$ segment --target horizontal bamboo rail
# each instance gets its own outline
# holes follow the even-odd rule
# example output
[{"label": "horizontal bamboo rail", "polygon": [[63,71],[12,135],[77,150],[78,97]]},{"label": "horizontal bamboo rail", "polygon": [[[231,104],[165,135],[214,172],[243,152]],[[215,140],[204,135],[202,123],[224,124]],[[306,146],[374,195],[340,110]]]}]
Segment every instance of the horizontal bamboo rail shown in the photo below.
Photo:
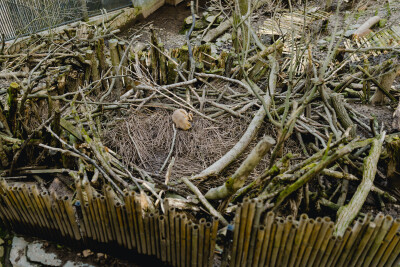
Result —
[{"label": "horizontal bamboo rail", "polygon": [[[0,183],[0,217],[5,226],[17,231],[49,238],[48,233],[62,240],[74,242],[82,242],[87,245],[94,241],[98,243],[115,244],[138,253],[152,256],[172,266],[215,266],[214,253],[217,239],[218,217],[208,222],[203,218],[196,223],[189,219],[186,214],[179,212],[174,208],[164,206],[165,214],[161,214],[157,211],[146,210],[147,203],[142,203],[143,199],[132,191],[125,191],[123,199],[119,199],[111,187],[105,186],[101,195],[88,184],[78,180],[76,184],[76,199],[69,196],[59,196],[54,192],[40,192],[37,187],[21,183],[8,184],[3,179]],[[394,219],[388,215],[378,214],[375,218],[370,214],[356,221],[352,228],[348,228],[343,236],[334,236],[334,224],[328,217],[312,219],[305,214],[301,215],[299,221],[291,216],[285,218],[276,216],[273,212],[264,213],[261,201],[247,199],[239,203],[233,221],[233,233],[226,253],[229,266],[329,266],[400,266],[400,219]]]}]

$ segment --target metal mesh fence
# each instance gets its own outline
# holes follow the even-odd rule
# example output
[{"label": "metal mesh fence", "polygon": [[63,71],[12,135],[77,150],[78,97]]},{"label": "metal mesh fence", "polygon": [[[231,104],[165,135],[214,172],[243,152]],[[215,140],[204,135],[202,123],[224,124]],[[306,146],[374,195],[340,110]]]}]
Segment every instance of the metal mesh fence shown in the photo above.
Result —
[{"label": "metal mesh fence", "polygon": [[[80,20],[83,16],[80,0],[0,0],[0,34],[7,40],[9,40],[52,28],[75,21]],[[131,0],[86,0],[89,16],[99,15],[102,9],[109,11],[126,7],[132,4]]]}]

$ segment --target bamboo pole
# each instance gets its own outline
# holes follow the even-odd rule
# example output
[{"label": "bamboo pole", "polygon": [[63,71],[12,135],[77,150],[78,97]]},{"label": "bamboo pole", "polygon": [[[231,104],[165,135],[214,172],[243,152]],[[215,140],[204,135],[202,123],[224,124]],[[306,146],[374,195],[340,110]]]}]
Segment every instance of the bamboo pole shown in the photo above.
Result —
[{"label": "bamboo pole", "polygon": [[135,229],[134,227],[132,210],[131,201],[129,192],[124,192],[124,201],[126,208],[126,212],[128,224],[129,232],[129,236],[126,237],[129,238],[133,248],[136,249],[137,247],[136,240],[134,234]]},{"label": "bamboo pole", "polygon": [[94,206],[98,211],[100,223],[100,226],[102,231],[102,235],[105,243],[111,242],[111,241],[108,236],[108,231],[109,231],[106,221],[106,216],[108,216],[104,213],[102,205],[101,199],[102,196],[100,194],[96,194],[94,198]]},{"label": "bamboo pole", "polygon": [[62,225],[59,217],[57,212],[56,211],[52,209],[52,205],[51,205],[49,196],[47,192],[42,192],[41,195],[42,198],[44,203],[45,203],[46,208],[48,211],[51,217],[53,218],[55,227],[57,229],[61,232],[62,237],[66,237],[66,234]]},{"label": "bamboo pole", "polygon": [[248,255],[247,266],[251,266],[254,257],[254,253],[255,247],[257,240],[257,235],[260,223],[261,216],[263,209],[263,201],[259,199],[256,204],[256,209],[254,218],[254,222],[252,227],[252,231],[251,235],[249,252]]},{"label": "bamboo pole", "polygon": [[30,188],[33,200],[40,211],[43,217],[44,221],[45,224],[48,229],[54,229],[54,227],[51,222],[42,203],[39,198],[40,196],[40,195],[36,186],[37,185],[32,185]]},{"label": "bamboo pole", "polygon": [[156,234],[154,221],[155,219],[155,215],[154,213],[150,213],[149,215],[150,225],[150,234],[151,240],[150,238],[151,244],[151,249],[152,255],[156,255],[157,254],[156,247],[156,239],[155,241]]},{"label": "bamboo pole", "polygon": [[284,254],[282,260],[280,264],[280,266],[287,266],[290,258],[289,257],[291,250],[292,252],[294,242],[295,234],[296,236],[297,227],[294,223],[293,225],[292,223],[291,228],[287,241],[287,242],[285,246]]},{"label": "bamboo pole", "polygon": [[44,219],[40,209],[39,208],[39,207],[35,201],[35,200],[32,193],[31,197],[29,194],[31,192],[29,192],[26,184],[22,184],[21,189],[23,194],[25,198],[28,202],[28,204],[31,208],[40,226],[43,228],[47,227]]},{"label": "bamboo pole", "polygon": [[88,214],[86,214],[85,204],[85,200],[83,196],[81,179],[75,179],[75,185],[78,197],[80,201],[80,205],[82,213],[85,231],[88,238],[90,238],[93,236],[92,233],[91,229],[89,225],[88,216]]},{"label": "bamboo pole", "polygon": [[118,244],[118,245],[123,246],[121,233],[118,226],[119,226],[116,209],[115,207],[116,203],[115,196],[116,198],[115,193],[110,186],[106,186],[105,189],[105,194],[107,206],[107,211],[110,216],[110,222],[112,231],[114,236],[114,240],[116,240]]},{"label": "bamboo pole", "polygon": [[357,266],[356,265],[356,264],[358,260],[365,248],[367,244],[368,244],[373,233],[375,231],[376,225],[374,222],[370,222],[365,232],[364,234],[363,232],[362,238],[352,258],[348,260],[352,260],[350,261],[349,262],[349,267]]},{"label": "bamboo pole", "polygon": [[351,249],[354,244],[354,242],[358,236],[363,225],[363,221],[360,219],[358,220],[357,220],[352,230],[352,232],[340,257],[340,259],[337,264],[339,265],[337,266],[343,266],[347,257],[347,256]]},{"label": "bamboo pole", "polygon": [[394,236],[388,245],[377,266],[379,267],[383,267],[388,261],[389,258],[393,252],[396,246],[399,242],[400,238],[400,232],[396,232]]},{"label": "bamboo pole", "polygon": [[215,250],[216,244],[217,235],[219,222],[219,218],[215,216],[212,219],[212,224],[210,240],[209,255],[208,261],[208,265],[209,267],[213,267],[214,257]]},{"label": "bamboo pole", "polygon": [[186,246],[187,232],[186,234],[187,224],[187,217],[185,214],[181,214],[180,219],[181,220],[180,225],[180,239],[181,237],[180,244],[180,256],[181,254],[180,261],[180,266],[185,266],[186,260],[186,256],[188,252]]},{"label": "bamboo pole", "polygon": [[300,245],[299,251],[297,256],[296,261],[294,266],[300,266],[301,263],[303,258],[303,254],[305,254],[305,251],[313,230],[314,226],[316,223],[314,219],[309,219],[307,222],[307,226],[306,226],[304,235],[302,241]]},{"label": "bamboo pole", "polygon": [[100,215],[96,206],[97,201],[96,196],[95,196],[91,198],[89,203],[90,214],[92,215],[92,219],[93,225],[94,225],[96,230],[96,234],[98,238],[98,241],[101,242],[105,243],[105,239],[103,233],[101,224],[101,220]]},{"label": "bamboo pole", "polygon": [[13,188],[9,186],[8,189],[8,194],[10,197],[10,198],[15,204],[19,213],[27,227],[30,227],[30,219],[31,218],[27,217],[27,213],[23,207],[22,208],[21,203],[18,197],[17,196],[17,192],[16,187]]},{"label": "bamboo pole", "polygon": [[23,209],[26,214],[26,216],[30,221],[26,222],[35,228],[40,229],[40,225],[28,201],[23,194],[22,189],[21,187],[13,187],[12,189],[14,194],[16,197],[17,201],[19,201],[20,205]]},{"label": "bamboo pole", "polygon": [[329,222],[328,225],[326,232],[323,238],[322,237],[323,241],[321,244],[320,249],[319,247],[317,254],[316,252],[316,257],[314,263],[315,266],[319,266],[320,262],[321,262],[322,258],[326,251],[329,243],[331,239],[334,228],[334,224],[333,222]]},{"label": "bamboo pole", "polygon": [[329,236],[327,239],[325,236],[329,228],[333,226],[333,224],[330,224],[330,218],[328,217],[324,217],[321,222],[321,227],[317,237],[316,235],[316,239],[315,242],[312,247],[310,256],[307,263],[308,266],[312,266],[316,258],[322,244],[324,240],[329,240]]},{"label": "bamboo pole", "polygon": [[292,267],[294,264],[296,260],[297,256],[300,246],[305,230],[308,221],[308,217],[306,214],[302,214],[300,217],[300,219],[297,231],[296,230],[296,235],[294,239],[294,242],[292,250],[289,259],[290,257],[290,263],[289,261],[288,267]]},{"label": "bamboo pole", "polygon": [[161,259],[163,262],[167,262],[167,249],[166,244],[167,246],[166,239],[166,227],[165,222],[166,220],[164,215],[160,215],[158,219],[159,226],[160,232],[160,243],[161,255]]},{"label": "bamboo pole", "polygon": [[191,256],[192,254],[191,262],[191,266],[193,267],[197,267],[198,265],[197,258],[198,240],[198,233],[199,229],[198,225],[194,224],[192,228],[192,239]]},{"label": "bamboo pole", "polygon": [[251,239],[251,233],[253,226],[253,221],[255,214],[256,207],[256,203],[255,199],[251,199],[249,204],[249,208],[248,213],[246,220],[246,226],[245,230],[244,241],[243,252],[241,262],[241,266],[246,266],[248,253],[250,243]]},{"label": "bamboo pole", "polygon": [[169,228],[170,238],[171,256],[171,262],[173,266],[176,266],[176,253],[175,236],[176,238],[175,231],[175,225],[174,221],[175,213],[175,208],[171,208],[173,207],[169,208],[168,217],[169,215]]},{"label": "bamboo pole", "polygon": [[269,266],[276,266],[277,259],[278,255],[281,245],[282,242],[281,242],[283,238],[284,226],[285,221],[281,218],[276,220],[276,224],[277,226],[273,244],[273,248],[271,257],[270,261]]},{"label": "bamboo pole", "polygon": [[390,228],[388,232],[384,238],[380,247],[379,248],[379,249],[375,255],[373,260],[371,264],[373,266],[378,266],[379,263],[385,251],[389,245],[391,241],[395,236],[399,229],[400,225],[400,218],[397,218],[397,219],[393,221],[393,223]]},{"label": "bamboo pole", "polygon": [[[64,197],[60,196],[58,196],[56,200],[58,204],[60,211],[62,214],[63,220],[65,223],[65,224],[67,227],[70,238],[73,240],[75,239],[75,235],[73,227],[70,220],[69,219],[67,210],[64,204]],[[68,200],[68,198],[66,195],[65,198],[66,196]]]},{"label": "bamboo pole", "polygon": [[210,261],[210,249],[211,245],[210,244],[211,240],[210,239],[212,231],[212,224],[211,222],[207,222],[205,226],[205,233],[204,250],[204,260],[203,258],[204,265],[208,262]]},{"label": "bamboo pole", "polygon": [[247,198],[245,199],[244,199],[241,211],[239,234],[238,245],[236,255],[232,255],[237,258],[236,259],[235,261],[236,265],[234,266],[239,267],[241,263],[241,259],[243,251],[244,237],[245,239],[246,219],[247,219],[250,202],[248,198]]},{"label": "bamboo pole", "polygon": [[354,242],[352,247],[349,253],[345,262],[350,263],[357,248],[367,229],[372,218],[372,213],[370,212],[364,216],[363,225],[358,235],[358,236]]},{"label": "bamboo pole", "polygon": [[141,253],[142,248],[141,247],[140,235],[139,230],[139,222],[136,215],[137,214],[136,210],[135,197],[135,192],[133,191],[132,190],[129,194],[129,201],[130,203],[133,220],[134,228],[134,237],[138,252]]},{"label": "bamboo pole", "polygon": [[349,227],[348,227],[345,232],[342,239],[341,240],[338,236],[337,243],[338,244],[335,244],[332,254],[329,259],[327,263],[327,266],[335,266],[338,260],[339,260],[344,247],[346,244],[351,235],[352,231],[353,230]]},{"label": "bamboo pole", "polygon": [[175,229],[174,228],[175,234],[175,244],[176,262],[176,266],[180,266],[181,260],[181,248],[180,225],[180,214],[177,214],[174,219],[174,223]]},{"label": "bamboo pole", "polygon": [[[199,222],[199,238],[198,253],[198,257],[197,255],[198,260],[198,264],[199,266],[203,266],[204,247],[204,240],[205,228],[206,220],[205,218],[201,218]],[[205,259],[206,261],[208,260],[206,259]]]},{"label": "bamboo pole", "polygon": [[266,217],[265,220],[265,231],[263,243],[262,248],[260,255],[259,266],[261,267],[265,266],[266,261],[268,254],[270,240],[272,239],[274,233],[272,232],[273,228],[273,224],[275,216],[275,214],[271,211],[269,212],[268,212]]},{"label": "bamboo pole", "polygon": [[167,261],[170,265],[172,263],[171,250],[171,241],[170,236],[169,217],[169,206],[168,201],[164,201],[165,219],[165,227],[166,241],[166,245],[167,253],[166,251],[167,257]]},{"label": "bamboo pole", "polygon": [[145,236],[146,242],[146,247],[147,255],[152,255],[151,244],[150,229],[149,214],[146,212],[145,211],[143,219],[144,223]]},{"label": "bamboo pole", "polygon": [[[322,266],[326,266],[327,263],[331,254],[332,254],[334,247],[337,241],[337,237],[335,236],[331,236],[328,243],[327,248],[325,252],[322,257],[320,262],[319,265],[316,264],[316,266]],[[340,239],[342,239],[341,236]]]},{"label": "bamboo pole", "polygon": [[[280,248],[278,254],[278,256],[276,265],[280,267],[282,260],[283,262],[283,258],[286,247],[288,247],[287,241],[288,241],[289,236],[292,229],[293,221],[293,215],[292,217],[291,215],[287,217],[284,223],[284,227],[282,237]],[[290,244],[290,248],[291,246],[293,244]],[[289,252],[290,254],[290,249]]]},{"label": "bamboo pole", "polygon": [[129,226],[127,215],[127,209],[125,205],[122,205],[122,210],[121,208],[123,222],[124,226],[124,233],[123,233],[127,242],[128,248],[129,250],[133,249],[132,241],[130,237],[130,232],[131,230]]},{"label": "bamboo pole", "polygon": [[392,216],[388,215],[386,215],[381,227],[374,240],[371,240],[373,244],[371,246],[368,252],[363,264],[366,266],[369,266],[373,260],[376,253],[378,252],[379,248],[392,224],[393,220]]},{"label": "bamboo pole", "polygon": [[257,232],[257,236],[254,253],[253,253],[251,257],[250,266],[258,266],[259,260],[260,262],[261,251],[265,234],[265,226],[261,225],[260,225]]},{"label": "bamboo pole", "polygon": [[[400,240],[399,240],[394,248],[385,265],[385,267],[397,266],[400,264],[394,264],[395,261],[398,256],[400,260]],[[398,234],[399,233],[395,234],[398,235]]]},{"label": "bamboo pole", "polygon": [[75,218],[75,212],[73,208],[70,200],[68,196],[66,196],[62,198],[64,205],[66,213],[70,222],[74,235],[75,240],[81,240],[81,236],[80,231]]},{"label": "bamboo pole", "polygon": [[231,257],[230,266],[235,266],[236,264],[236,260],[237,248],[239,241],[240,223],[242,204],[240,203],[238,203],[234,220],[234,226],[233,241],[231,253]]},{"label": "bamboo pole", "polygon": [[110,220],[110,216],[111,216],[108,212],[107,205],[107,201],[105,197],[106,196],[100,196],[99,200],[100,202],[100,206],[102,210],[105,226],[105,227],[107,231],[107,238],[109,242],[115,241],[115,239],[113,237],[112,229],[112,225]]},{"label": "bamboo pole", "polygon": [[192,259],[192,255],[193,249],[192,245],[193,233],[192,235],[193,222],[191,221],[189,221],[187,225],[186,232],[187,233],[186,246],[188,252],[186,255],[186,266],[191,266]]},{"label": "bamboo pole", "polygon": [[[115,209],[116,216],[117,222],[117,226],[116,228],[117,234],[119,233],[121,240],[121,245],[127,248],[128,246],[125,234],[124,233],[124,224],[122,216],[122,210],[121,203],[119,202],[117,202],[111,207]],[[146,230],[147,234],[149,232],[149,228],[147,232]]]},{"label": "bamboo pole", "polygon": [[154,228],[155,234],[154,232],[155,238],[155,243],[156,251],[156,255],[158,259],[161,259],[161,255],[160,240],[160,235],[159,230],[160,232],[159,225],[158,221],[159,213],[157,209],[156,212],[154,214]]},{"label": "bamboo pole", "polygon": [[375,225],[376,225],[375,229],[370,238],[370,240],[366,245],[361,256],[359,258],[356,264],[358,266],[359,266],[363,263],[365,258],[367,255],[367,253],[371,247],[373,243],[373,241],[380,230],[381,227],[385,218],[386,217],[382,214],[384,213],[378,213],[375,218],[374,221]]},{"label": "bamboo pole", "polygon": [[56,214],[58,214],[58,215],[60,219],[60,223],[62,226],[66,235],[66,237],[71,237],[72,230],[67,223],[64,216],[65,212],[61,208],[59,204],[58,198],[57,194],[53,191],[54,192],[51,192],[52,207]]}]

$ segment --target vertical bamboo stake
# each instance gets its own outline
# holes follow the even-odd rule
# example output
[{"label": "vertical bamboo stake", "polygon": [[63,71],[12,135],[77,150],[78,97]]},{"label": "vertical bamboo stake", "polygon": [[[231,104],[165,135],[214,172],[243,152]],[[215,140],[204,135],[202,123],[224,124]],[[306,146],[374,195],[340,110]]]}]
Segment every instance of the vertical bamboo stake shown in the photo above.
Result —
[{"label": "vertical bamboo stake", "polygon": [[242,205],[241,203],[238,203],[234,220],[234,228],[233,241],[231,253],[231,257],[230,266],[235,266],[236,264],[236,260],[237,248],[239,241],[239,234],[241,213]]},{"label": "vertical bamboo stake", "polygon": [[368,227],[363,235],[362,239],[361,239],[359,244],[352,258],[350,259],[349,266],[350,267],[356,266],[356,264],[359,258],[364,250],[370,239],[374,231],[375,231],[376,225],[374,222],[370,222],[368,225]]},{"label": "vertical bamboo stake", "polygon": [[155,239],[156,255],[158,259],[161,259],[160,239],[160,235],[159,230],[160,232],[158,220],[159,214],[158,209],[154,214],[154,223]]},{"label": "vertical bamboo stake", "polygon": [[240,267],[243,250],[243,247],[245,235],[246,225],[248,213],[250,202],[248,198],[246,198],[243,202],[242,208],[241,210],[240,225],[239,234],[238,245],[236,255],[232,255],[236,258],[235,263],[236,261],[236,267]]},{"label": "vertical bamboo stake", "polygon": [[370,238],[370,240],[365,247],[362,254],[355,265],[359,266],[363,263],[366,256],[373,243],[373,240],[375,240],[375,238],[379,231],[385,218],[386,217],[382,214],[384,213],[378,213],[375,218],[374,221],[375,225],[376,225],[375,229]]},{"label": "vertical bamboo stake", "polygon": [[253,221],[255,213],[256,207],[256,203],[255,199],[253,199],[250,201],[248,214],[246,219],[245,238],[244,242],[243,251],[241,262],[241,266],[246,266],[248,253],[250,242],[251,237],[251,233],[253,226]]},{"label": "vertical bamboo stake", "polygon": [[81,236],[78,225],[77,225],[75,217],[75,212],[70,201],[68,196],[63,197],[63,201],[66,213],[70,222],[71,226],[73,230],[75,240],[81,240]]},{"label": "vertical bamboo stake", "polygon": [[281,263],[280,266],[287,266],[290,258],[289,257],[291,251],[292,251],[295,235],[296,235],[297,227],[295,224],[292,224],[290,233],[289,234],[285,248],[283,258]]},{"label": "vertical bamboo stake", "polygon": [[114,235],[114,240],[116,240],[118,244],[122,246],[122,240],[121,233],[118,226],[118,220],[115,205],[116,204],[115,197],[115,193],[110,186],[106,186],[108,187],[105,187],[105,194],[107,205],[108,213],[110,217],[111,228]]},{"label": "vertical bamboo stake", "polygon": [[175,225],[174,221],[175,213],[175,208],[170,208],[169,211],[168,216],[169,214],[169,226],[170,232],[169,230],[170,236],[171,255],[171,261],[173,266],[176,266],[176,253],[175,236],[176,238],[175,231]]},{"label": "vertical bamboo stake", "polygon": [[260,259],[262,246],[265,234],[265,226],[261,225],[260,225],[257,232],[257,236],[255,248],[254,252],[251,257],[251,261],[249,266],[258,266],[259,261]]},{"label": "vertical bamboo stake", "polygon": [[356,221],[355,225],[352,230],[352,232],[346,244],[338,262],[338,266],[343,266],[348,254],[352,247],[356,238],[357,238],[360,231],[362,227],[363,223],[364,222],[360,219]]},{"label": "vertical bamboo stake", "polygon": [[130,229],[127,216],[127,209],[125,205],[122,205],[122,210],[121,208],[123,222],[124,226],[124,233],[123,233],[125,237],[127,243],[128,249],[132,249],[133,247],[131,238],[130,233]]},{"label": "vertical bamboo stake", "polygon": [[150,233],[151,249],[152,255],[156,255],[157,254],[156,249],[155,232],[154,221],[154,217],[155,217],[154,213],[150,213],[149,215],[150,227]]},{"label": "vertical bamboo stake", "polygon": [[318,236],[320,232],[322,225],[322,218],[318,217],[315,221],[314,227],[308,242],[306,246],[306,249],[304,253],[303,258],[300,264],[300,266],[307,266],[307,262],[309,261],[312,250],[317,241]]},{"label": "vertical bamboo stake", "polygon": [[260,255],[260,257],[259,266],[262,267],[266,265],[268,265],[269,257],[268,258],[267,263],[266,264],[267,255],[268,255],[270,239],[272,239],[274,233],[272,232],[273,228],[273,224],[275,215],[272,211],[268,212],[266,217],[265,220],[265,231],[263,243],[262,248]]},{"label": "vertical bamboo stake", "polygon": [[323,241],[316,255],[317,255],[315,261],[314,260],[314,265],[319,266],[321,260],[328,246],[328,244],[331,239],[332,233],[334,229],[334,224],[333,222],[329,222],[328,225],[326,232],[323,238]]},{"label": "vertical bamboo stake", "polygon": [[135,200],[134,202],[135,204],[136,217],[138,222],[138,226],[140,241],[141,253],[143,254],[147,254],[146,238],[145,236],[144,229],[144,225],[142,213],[142,208],[140,202]]},{"label": "vertical bamboo stake", "polygon": [[115,241],[114,237],[113,239],[112,226],[109,215],[111,216],[112,215],[108,214],[107,205],[107,201],[105,197],[106,196],[100,196],[99,200],[103,215],[104,215],[104,219],[105,227],[107,231],[107,238],[109,242]]},{"label": "vertical bamboo stake", "polygon": [[376,239],[369,241],[373,243],[370,248],[365,259],[363,264],[366,266],[369,266],[374,258],[375,254],[377,253],[380,246],[391,225],[392,225],[393,220],[392,216],[388,215],[389,216],[386,216],[380,229],[378,233],[375,237],[375,238]]},{"label": "vertical bamboo stake", "polygon": [[65,212],[60,205],[59,200],[59,198],[54,191],[51,193],[53,202],[52,206],[55,211],[58,215],[60,219],[60,222],[63,227],[66,234],[66,236],[73,237],[73,233],[71,236],[72,230],[69,225],[70,224],[67,224],[65,217]]},{"label": "vertical bamboo stake", "polygon": [[297,255],[296,261],[294,266],[300,266],[301,263],[303,258],[303,255],[305,251],[313,230],[315,224],[316,224],[314,219],[309,219],[306,226],[304,235],[302,241],[300,245],[299,251]]},{"label": "vertical bamboo stake", "polygon": [[273,248],[272,252],[269,266],[276,266],[277,257],[280,249],[282,238],[284,227],[284,220],[280,218],[276,220],[276,224],[277,226],[273,244]]},{"label": "vertical bamboo stake", "polygon": [[41,213],[45,224],[48,229],[54,229],[54,227],[49,219],[49,217],[46,212],[44,207],[43,207],[42,203],[39,198],[39,196],[40,196],[38,191],[36,185],[33,185],[30,187],[33,200],[35,202]]},{"label": "vertical bamboo stake", "polygon": [[[198,254],[198,264],[199,266],[203,266],[204,245],[204,240],[205,228],[206,220],[203,218],[201,218],[199,222],[199,237]],[[207,261],[207,259],[204,260]]]},{"label": "vertical bamboo stake", "polygon": [[[398,264],[394,264],[395,261],[398,256],[400,260],[400,240],[399,240],[394,248],[385,265],[385,267],[396,266],[400,265]],[[398,234],[399,233],[395,234],[398,235]]]},{"label": "vertical bamboo stake", "polygon": [[105,243],[105,239],[103,233],[101,224],[100,215],[97,208],[96,207],[97,201],[96,197],[93,197],[90,199],[89,208],[92,211],[89,213],[93,214],[92,217],[92,221],[95,226],[96,230],[96,234],[98,238],[98,241],[101,242]]},{"label": "vertical bamboo stake", "polygon": [[161,259],[163,262],[167,262],[167,249],[166,244],[166,227],[165,222],[166,220],[164,215],[160,215],[158,219],[160,232],[160,243],[161,255]]},{"label": "vertical bamboo stake", "polygon": [[146,211],[144,214],[144,225],[145,229],[146,243],[146,247],[147,255],[152,255],[151,244],[150,227],[150,220],[149,215]]},{"label": "vertical bamboo stake", "polygon": [[21,187],[22,192],[25,198],[28,202],[28,203],[35,214],[37,220],[39,224],[42,228],[44,228],[46,227],[46,223],[39,207],[35,201],[35,200],[32,193],[32,195],[29,195],[28,189],[26,184],[23,184]]},{"label": "vertical bamboo stake", "polygon": [[27,213],[21,204],[21,202],[18,197],[16,187],[8,187],[8,194],[17,207],[17,209],[19,212],[24,221],[28,228],[29,227],[31,219],[28,217]]},{"label": "vertical bamboo stake", "polygon": [[[336,236],[331,236],[329,240],[329,242],[326,250],[323,256],[322,257],[321,261],[319,266],[326,266],[326,264],[328,261],[329,257],[331,254],[333,250],[337,239]],[[317,264],[316,266],[318,266]]]},{"label": "vertical bamboo stake", "polygon": [[59,230],[60,231],[62,236],[65,237],[66,235],[66,234],[62,225],[59,217],[55,210],[52,209],[52,206],[50,202],[49,196],[47,192],[43,192],[42,191],[41,196],[45,204],[46,208],[53,219],[54,220],[55,228]]},{"label": "vertical bamboo stake", "polygon": [[181,215],[177,214],[174,219],[174,223],[175,229],[174,228],[175,234],[175,242],[176,260],[176,266],[180,266],[181,260],[181,248],[180,225],[180,216]]},{"label": "vertical bamboo stake", "polygon": [[329,237],[326,238],[325,236],[328,230],[332,227],[333,227],[333,224],[330,223],[330,219],[329,217],[325,217],[322,219],[321,226],[321,227],[317,237],[316,238],[315,242],[313,245],[309,259],[307,264],[308,266],[312,266],[323,242],[325,241],[323,240],[328,240],[329,242]]},{"label": "vertical bamboo stake", "polygon": [[[281,243],[280,248],[278,252],[277,263],[278,266],[281,265],[285,250],[286,250],[286,247],[289,247],[289,246],[287,243],[289,236],[290,232],[291,234],[293,223],[293,215],[292,217],[291,215],[287,217],[284,223],[284,228],[283,230]],[[292,243],[291,245],[290,243],[290,247],[291,248]],[[290,254],[290,249],[289,251]]]},{"label": "vertical bamboo stake", "polygon": [[[389,258],[393,253],[395,249],[395,248],[399,242],[400,238],[400,232],[396,232],[395,236],[393,237],[391,241],[388,245],[387,248],[381,258],[379,264],[378,262],[378,267],[382,267],[387,263]],[[398,253],[397,255],[399,255]]]},{"label": "vertical bamboo stake", "polygon": [[205,226],[205,233],[204,250],[204,258],[203,260],[204,264],[203,265],[207,264],[207,262],[209,262],[211,252],[210,254],[210,237],[212,233],[212,224],[209,222],[207,222]]},{"label": "vertical bamboo stake", "polygon": [[186,232],[187,218],[185,214],[181,214],[180,219],[180,239],[181,237],[180,244],[180,256],[181,254],[180,261],[180,266],[185,266],[186,260],[186,255],[187,253],[186,248],[186,244],[187,234]]},{"label": "vertical bamboo stake", "polygon": [[372,262],[372,266],[376,266],[379,264],[380,260],[391,241],[395,236],[399,229],[400,225],[400,218],[397,218],[393,223],[385,237],[379,249],[375,255],[373,260]]},{"label": "vertical bamboo stake", "polygon": [[261,200],[257,200],[253,226],[252,231],[250,242],[250,246],[248,255],[247,266],[251,266],[254,256],[255,245],[257,241],[257,235],[260,222],[261,214],[263,210],[263,201]]},{"label": "vertical bamboo stake", "polygon": [[117,226],[116,230],[119,231],[119,234],[121,238],[121,244],[125,247],[127,248],[128,246],[126,238],[124,231],[124,224],[122,214],[122,210],[121,203],[117,202],[114,205],[115,212],[117,217]]},{"label": "vertical bamboo stake", "polygon": [[217,234],[219,221],[218,217],[213,217],[211,233],[210,242],[209,255],[208,262],[208,266],[211,267],[213,266],[215,249],[216,243]]},{"label": "vertical bamboo stake", "polygon": [[170,265],[172,263],[171,252],[171,244],[170,235],[169,230],[170,232],[169,221],[169,206],[168,201],[164,201],[165,219],[165,226],[166,242],[166,246],[167,252],[166,250],[167,257],[167,261]]},{"label": "vertical bamboo stake", "polygon": [[330,256],[327,263],[327,266],[335,266],[337,261],[338,261],[345,245],[351,234],[352,230],[350,227],[348,227],[345,232],[345,233],[341,239],[340,235],[337,239],[337,242],[335,243],[334,248],[331,255]]},{"label": "vertical bamboo stake", "polygon": [[373,217],[371,211],[364,216],[363,225],[358,236],[354,242],[352,247],[349,253],[345,262],[346,262],[350,263],[352,258],[353,258],[353,254],[354,254],[358,246],[368,227],[369,223]]},{"label": "vertical bamboo stake", "polygon": [[15,194],[17,199],[20,203],[21,207],[25,210],[27,218],[30,218],[31,220],[28,224],[39,229],[40,229],[40,224],[33,210],[32,211],[32,207],[29,202],[25,197],[22,191],[22,188],[20,187],[15,187],[16,191],[13,193]]},{"label": "vertical bamboo stake", "polygon": [[192,260],[191,262],[193,250],[192,244],[193,234],[193,222],[191,221],[189,221],[187,225],[186,232],[187,233],[186,246],[187,251],[186,256],[186,266],[191,266]]},{"label": "vertical bamboo stake", "polygon": [[197,262],[197,258],[198,240],[198,233],[199,229],[198,225],[194,224],[192,228],[192,247],[191,254],[192,256],[191,261],[191,265],[192,267],[196,267],[198,266]]},{"label": "vertical bamboo stake", "polygon": [[88,216],[86,213],[85,204],[85,200],[83,196],[82,188],[81,179],[75,179],[75,185],[78,197],[80,201],[80,205],[82,213],[85,231],[87,235],[88,239],[92,237],[92,233],[90,228],[89,225]]},{"label": "vertical bamboo stake", "polygon": [[288,267],[292,267],[294,264],[296,260],[297,256],[300,246],[304,234],[308,219],[308,217],[306,214],[302,214],[300,217],[299,225],[297,231],[296,230],[296,235],[294,239],[294,242],[290,256],[290,261]]},{"label": "vertical bamboo stake", "polygon": [[99,194],[95,194],[97,195],[93,198],[94,204],[94,208],[97,209],[99,215],[100,229],[102,232],[102,236],[105,243],[107,243],[109,242],[108,235],[107,231],[108,231],[105,218],[106,216],[103,212],[102,203],[100,198],[103,197]]},{"label": "vertical bamboo stake", "polygon": [[129,192],[125,192],[124,195],[124,200],[126,208],[127,219],[129,227],[129,232],[130,234],[128,238],[132,241],[131,242],[133,248],[137,248],[135,236],[134,235],[135,229],[133,221],[133,216],[132,212],[131,201]]}]

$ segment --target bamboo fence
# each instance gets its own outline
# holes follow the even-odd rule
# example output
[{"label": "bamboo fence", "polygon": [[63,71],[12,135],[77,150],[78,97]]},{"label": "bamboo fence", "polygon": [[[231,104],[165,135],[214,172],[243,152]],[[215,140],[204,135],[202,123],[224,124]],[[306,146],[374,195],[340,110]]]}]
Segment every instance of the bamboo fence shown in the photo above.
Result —
[{"label": "bamboo fence", "polygon": [[[156,256],[160,261],[172,266],[215,266],[214,256],[218,226],[218,218],[208,222],[201,218],[197,224],[189,219],[186,214],[179,212],[174,208],[165,206],[162,216],[158,211],[150,212],[142,195],[125,191],[123,199],[119,199],[112,189],[107,186],[103,188],[103,195],[95,191],[88,183],[76,182],[76,197],[59,196],[54,192],[41,191],[34,185],[28,186],[22,182],[10,185],[3,179],[0,183],[0,219],[4,222],[5,226],[18,232],[23,232],[49,238],[49,233],[54,237],[67,241],[87,243],[94,242],[117,245],[144,255]],[[356,221],[351,229],[350,226],[343,236],[334,236],[334,224],[328,217],[312,219],[305,214],[301,215],[299,221],[290,216],[286,218],[278,217],[272,212],[264,213],[263,203],[255,199],[246,199],[237,206],[235,218],[227,231],[233,231],[224,252],[228,257],[222,257],[221,266],[348,266],[400,266],[400,219],[394,219],[388,215],[378,214],[375,218],[370,214]]]}]

